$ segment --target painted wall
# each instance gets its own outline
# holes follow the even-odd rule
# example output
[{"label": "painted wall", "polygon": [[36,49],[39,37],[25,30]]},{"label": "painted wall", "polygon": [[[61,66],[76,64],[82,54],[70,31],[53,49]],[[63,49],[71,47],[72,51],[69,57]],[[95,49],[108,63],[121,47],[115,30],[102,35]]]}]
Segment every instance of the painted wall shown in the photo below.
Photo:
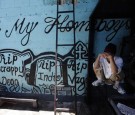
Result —
[{"label": "painted wall", "polygon": [[122,42],[123,38],[130,35],[131,27],[131,19],[129,18],[125,18],[127,17],[123,18],[119,17],[120,18],[108,19],[103,19],[105,18],[100,19],[98,18],[96,23],[95,26],[95,31],[94,46],[94,50],[95,58],[99,53],[103,52],[106,45],[111,42],[112,43],[116,44],[117,46],[117,50],[116,55],[120,55],[121,50],[122,46]]},{"label": "painted wall", "polygon": [[[56,0],[0,0],[0,89],[2,92],[30,94],[38,94],[53,95],[54,91],[55,62],[56,26]],[[73,50],[75,47],[77,54],[76,53],[77,62],[76,67],[77,71],[77,75],[76,79],[77,85],[77,92],[78,96],[84,96],[86,93],[86,79],[88,71],[88,50],[89,28],[89,18],[91,15],[99,0],[78,0],[78,2],[75,6],[75,15],[76,19],[75,23],[76,33],[76,45],[73,47],[63,47],[58,50],[59,57],[57,64],[70,64],[72,66],[63,67],[59,67],[58,72],[58,83],[61,84],[64,79],[68,79],[68,84],[72,86],[74,83],[74,66],[71,64],[74,64],[73,59],[74,54]],[[103,20],[98,20],[96,25],[95,44],[94,51],[95,55],[102,51],[105,45],[109,42],[115,42],[118,46],[122,39],[122,36],[125,36],[129,34],[129,23],[128,19],[105,19]],[[70,31],[64,30],[66,31],[61,30],[59,41],[59,43],[72,43],[73,39],[72,28]],[[69,26],[72,19],[71,14],[63,14],[59,16],[59,26]],[[67,3],[60,6],[60,10],[70,10],[72,7],[68,0]],[[61,89],[59,91],[59,95],[71,95],[71,92],[69,90]],[[62,75],[63,70],[67,72],[68,76],[64,77]],[[74,88],[72,92],[74,95]]]},{"label": "painted wall", "polygon": [[[0,0],[0,88],[2,92],[17,93],[24,93],[22,94],[29,93],[40,94],[53,95],[54,91],[55,62],[56,26],[56,0]],[[76,33],[76,45],[73,47],[64,47],[59,49],[58,52],[59,56],[57,64],[74,64],[72,59],[74,55],[73,48],[75,48],[77,53],[76,55],[77,61],[77,66],[76,64],[77,72],[77,76],[76,80],[77,84],[77,93],[80,97],[85,95],[86,82],[88,63],[88,50],[89,28],[89,17],[93,11],[98,1],[99,0],[78,0],[78,2],[75,6],[75,15],[76,19],[75,23]],[[74,85],[74,66],[71,65],[66,68],[62,67],[59,67],[58,72],[58,78],[57,80],[60,85],[63,82],[62,71],[67,71],[68,76],[66,76],[69,85]],[[73,37],[72,30],[68,31],[61,30],[60,38],[58,43],[72,43]],[[60,22],[59,26],[67,26],[71,23],[72,18],[71,14],[63,14],[59,16],[59,22]],[[60,6],[60,10],[70,10],[72,7],[72,3],[71,5],[68,0],[67,3]],[[67,90],[60,89],[59,94],[62,95],[71,95],[71,93]],[[74,89],[72,91],[74,94]]]}]

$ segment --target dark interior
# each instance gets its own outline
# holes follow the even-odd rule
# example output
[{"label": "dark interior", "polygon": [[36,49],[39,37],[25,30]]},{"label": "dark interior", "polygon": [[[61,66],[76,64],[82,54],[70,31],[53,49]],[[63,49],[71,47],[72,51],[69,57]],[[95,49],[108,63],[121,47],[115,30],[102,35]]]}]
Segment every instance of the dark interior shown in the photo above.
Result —
[{"label": "dark interior", "polygon": [[[135,18],[134,13],[135,5],[134,0],[100,0],[92,15],[89,19],[90,21],[89,47],[89,66],[88,70],[93,70],[92,65],[95,59],[93,51],[94,42],[95,32],[94,30],[95,24],[96,19],[104,19],[123,18],[130,18],[131,20],[131,28],[130,35],[124,38],[123,37],[122,45],[123,43],[122,48],[120,54],[124,61],[124,65],[123,69],[125,73],[125,79],[124,86],[128,95],[129,95],[133,98],[134,98],[135,90]],[[125,99],[128,97],[119,95],[117,92],[113,91],[113,90],[110,86],[98,87],[92,87],[91,84],[95,77],[93,71],[88,71],[88,84],[87,89],[88,89],[86,101],[90,103],[90,107],[93,108],[94,105],[97,106],[97,110],[94,109],[92,113],[93,115],[95,114],[96,115],[96,112],[94,111],[101,111],[99,115],[115,115],[117,113],[113,111],[112,110],[109,103],[108,105],[108,101],[107,99],[111,97],[117,97],[117,101],[119,101],[121,97]]]},{"label": "dark interior", "polygon": [[[91,70],[92,68],[91,66],[93,62],[95,57],[94,58],[93,48],[94,44],[95,30],[94,32],[95,23],[96,19],[105,19],[122,18],[130,18],[131,20],[131,30],[130,35],[124,38],[123,39],[123,43],[120,56],[121,55],[124,61],[124,65],[125,63],[123,70],[124,70],[127,77],[126,78],[127,81],[133,83],[131,83],[133,87],[135,86],[134,80],[135,71],[134,67],[135,69],[135,26],[134,5],[135,4],[133,0],[100,0],[92,15],[91,17],[90,15],[90,31],[89,38],[90,36],[89,45],[89,68],[88,70]],[[90,71],[89,72],[89,76],[93,76],[93,73]],[[132,80],[128,80],[131,78],[132,78]],[[90,79],[92,79],[91,77]]]}]

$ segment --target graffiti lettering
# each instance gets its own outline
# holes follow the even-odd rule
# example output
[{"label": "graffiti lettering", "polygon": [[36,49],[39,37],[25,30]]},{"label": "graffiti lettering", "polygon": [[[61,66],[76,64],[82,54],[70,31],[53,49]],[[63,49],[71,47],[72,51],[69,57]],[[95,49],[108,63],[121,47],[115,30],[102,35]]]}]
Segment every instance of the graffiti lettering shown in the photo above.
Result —
[{"label": "graffiti lettering", "polygon": [[77,77],[77,82],[79,85],[77,89],[79,90],[77,91],[82,91],[85,87],[85,78],[83,77]]},{"label": "graffiti lettering", "polygon": [[69,62],[68,67],[68,68],[72,68],[70,69],[75,70],[74,63],[75,63],[74,60],[69,60],[68,64]]},{"label": "graffiti lettering", "polygon": [[108,20],[101,19],[99,22],[98,24],[97,22],[97,25],[95,29],[98,33],[99,32],[106,30],[104,31],[110,31],[112,32],[108,34],[106,38],[107,43],[108,42],[112,40],[116,35],[121,28],[125,26],[125,29],[129,29],[130,27],[130,20],[112,20],[108,21]]},{"label": "graffiti lettering", "polygon": [[[79,84],[78,89],[78,91],[80,91],[84,89],[85,87],[85,78],[83,77],[78,77],[77,75],[76,79],[76,82],[78,86]],[[68,76],[72,84],[74,84],[75,78],[74,76],[73,78],[73,80],[69,74]],[[79,73],[77,73],[78,76]]]},{"label": "graffiti lettering", "polygon": [[5,66],[0,66],[0,72],[5,72],[3,73],[8,72],[12,73],[11,74],[11,75],[15,75],[16,76],[18,72],[22,73],[23,70],[22,67],[18,67],[14,66],[15,67]]},{"label": "graffiti lettering", "polygon": [[2,63],[5,64],[10,64],[14,65],[15,61],[17,61],[17,56],[8,54],[8,56],[3,55],[5,54],[0,54],[0,63],[4,62]]},{"label": "graffiti lettering", "polygon": [[2,81],[0,82],[2,85],[6,85],[11,88],[8,89],[12,92],[14,91],[17,92],[18,92],[20,88],[19,83],[20,82],[16,79],[7,79],[6,77],[2,77]]},{"label": "graffiti lettering", "polygon": [[39,61],[39,68],[45,69],[51,71],[51,67],[52,69],[55,65],[55,62],[50,60],[43,60]]},{"label": "graffiti lettering", "polygon": [[[76,68],[79,73],[80,73],[85,69],[87,69],[87,63],[83,63],[85,62],[81,63],[80,62],[76,64]],[[69,60],[70,66],[69,64],[68,68],[72,68],[70,69],[75,70],[75,67],[70,65],[75,65],[74,64],[74,60]]]},{"label": "graffiti lettering", "polygon": [[5,32],[6,37],[9,38],[11,35],[13,31],[14,30],[19,32],[19,34],[23,34],[25,31],[25,34],[21,40],[21,45],[24,46],[28,44],[30,37],[31,33],[35,28],[38,24],[38,22],[35,23],[35,22],[30,23],[29,21],[25,27],[24,26],[25,18],[22,18],[24,19],[20,22],[22,23],[19,23],[20,19],[17,20],[10,31],[10,33],[7,29]]},{"label": "graffiti lettering", "polygon": [[75,22],[75,28],[78,29],[79,32],[82,31],[83,28],[86,28],[83,30],[88,31],[89,31],[89,23],[91,22],[87,21],[81,21],[83,22],[78,23],[80,22]]},{"label": "graffiti lettering", "polygon": [[[4,87],[9,92],[32,93],[36,93],[39,94],[43,93],[44,94],[49,94],[53,95],[54,93],[55,73],[56,73],[55,68],[55,57],[54,53],[50,52],[46,53],[42,53],[41,55],[37,56],[32,55],[34,57],[30,57],[31,55],[27,55],[27,53],[23,52],[23,54],[19,52],[11,51],[8,49],[9,50],[5,50],[1,51],[0,56],[0,75],[1,73],[0,83],[1,87]],[[86,85],[84,73],[88,67],[87,62],[87,52],[83,52],[86,50],[87,51],[86,45],[81,42],[77,42],[75,46],[76,51],[80,54],[76,55],[79,57],[76,59],[76,63],[75,65],[74,59],[74,54],[72,50],[67,54],[63,56],[59,54],[58,61],[57,65],[61,65],[59,66],[58,67],[57,76],[56,78],[57,84],[61,84],[65,83],[66,79],[68,81],[67,84],[73,86],[76,80],[77,90],[77,94],[80,95],[84,94],[84,90]],[[62,96],[63,95],[70,95],[69,93],[69,89],[61,89],[59,90],[62,92],[66,90],[66,93],[61,93]],[[75,90],[73,87],[72,91],[74,92]],[[76,74],[75,71],[75,67],[76,65]],[[65,76],[67,77],[65,80]]]},{"label": "graffiti lettering", "polygon": [[81,73],[83,69],[87,69],[87,64],[85,63],[79,63],[81,62],[77,63],[77,68],[76,66],[77,70],[81,70],[79,72]]},{"label": "graffiti lettering", "polygon": [[[51,75],[46,75],[43,73],[40,72],[38,73],[39,77],[38,79],[45,81],[55,81],[54,79],[55,77],[55,73],[54,75],[53,71]],[[60,81],[61,77],[59,74],[57,77],[57,81]]]},{"label": "graffiti lettering", "polygon": [[83,27],[85,31],[89,31],[89,21],[75,22],[72,21],[74,20],[68,20],[70,19],[69,15],[67,15],[63,18],[62,19],[60,14],[58,17],[58,20],[57,18],[49,17],[45,18],[44,21],[44,22],[48,24],[45,28],[44,32],[47,33],[51,32],[51,31],[58,22],[58,27],[59,27],[61,32],[67,31],[68,32],[72,30],[73,28],[73,26],[75,26],[75,30],[79,29],[78,30],[78,31],[82,31]]},{"label": "graffiti lettering", "polygon": [[[48,23],[49,25],[46,26],[44,31],[45,33],[49,33],[54,27],[57,23],[57,21],[58,19],[52,17],[48,17],[44,19],[45,23]],[[50,23],[51,23],[52,24],[50,24]]]}]

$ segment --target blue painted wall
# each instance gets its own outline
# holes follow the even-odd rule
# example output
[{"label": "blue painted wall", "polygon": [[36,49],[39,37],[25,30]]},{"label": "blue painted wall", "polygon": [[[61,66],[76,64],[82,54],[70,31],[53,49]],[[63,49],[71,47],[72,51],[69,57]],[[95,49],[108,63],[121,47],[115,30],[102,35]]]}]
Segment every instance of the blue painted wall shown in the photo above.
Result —
[{"label": "blue painted wall", "polygon": [[121,50],[122,46],[122,42],[123,38],[130,35],[131,28],[130,23],[131,23],[131,19],[129,18],[122,18],[118,17],[120,18],[108,19],[99,19],[98,17],[97,22],[95,25],[95,30],[94,47],[94,52],[96,57],[99,53],[103,52],[104,49],[107,44],[111,42],[112,43],[116,44],[117,46],[117,51],[116,55],[120,55]]},{"label": "blue painted wall", "polygon": [[[55,58],[56,28],[56,23],[55,25],[56,17],[56,0],[0,0],[0,87],[1,91],[12,93],[30,93],[40,94],[53,95],[54,91],[55,62]],[[73,47],[65,47],[58,49],[59,56],[58,60],[58,64],[66,63],[69,64],[75,64],[72,60],[74,55],[73,48],[75,48],[77,53],[76,57],[77,59],[77,80],[77,94],[80,96],[84,96],[86,92],[86,79],[88,71],[88,50],[89,28],[89,18],[94,10],[99,0],[78,0],[78,2],[75,6],[75,15],[76,19],[75,23],[76,31],[76,45]],[[94,52],[97,54],[100,52],[107,43],[106,39],[107,35],[114,31],[114,28],[118,27],[117,23],[115,26],[108,31],[105,28],[100,31],[96,31]],[[73,39],[72,29],[70,32],[65,31],[61,32],[60,37],[59,43],[72,43]],[[121,40],[123,35],[128,35],[129,31],[125,26],[122,26],[114,37],[111,41],[117,43]],[[64,14],[59,17],[60,26],[68,26],[73,17],[69,14]],[[68,66],[66,70],[68,75],[67,77],[69,85],[73,85],[74,75],[74,66]],[[66,68],[59,67],[58,72],[58,83],[60,84],[63,82],[62,71]],[[65,10],[70,10],[72,6],[68,1],[67,3],[60,6],[60,9]],[[69,91],[64,90],[60,89],[59,94],[62,95],[71,95]],[[101,28],[105,25],[96,24],[101,26]],[[126,19],[118,19],[121,21]],[[107,22],[112,19],[105,21]],[[74,93],[74,89],[72,92]]]}]

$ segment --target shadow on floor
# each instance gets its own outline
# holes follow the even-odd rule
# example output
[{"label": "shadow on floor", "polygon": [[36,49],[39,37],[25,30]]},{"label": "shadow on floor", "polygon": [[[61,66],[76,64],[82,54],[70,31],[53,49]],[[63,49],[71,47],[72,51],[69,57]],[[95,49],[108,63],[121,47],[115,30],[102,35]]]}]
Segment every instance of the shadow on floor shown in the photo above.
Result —
[{"label": "shadow on floor", "polygon": [[[113,89],[112,85],[106,85],[95,87],[91,85],[89,85],[88,90],[89,92],[87,93],[86,102],[88,106],[91,113],[91,115],[116,115],[116,113],[111,105],[108,100],[108,98],[113,97],[126,97],[127,95],[131,95],[127,93],[123,95],[118,93],[117,90]],[[124,87],[125,89],[125,86]]]}]

